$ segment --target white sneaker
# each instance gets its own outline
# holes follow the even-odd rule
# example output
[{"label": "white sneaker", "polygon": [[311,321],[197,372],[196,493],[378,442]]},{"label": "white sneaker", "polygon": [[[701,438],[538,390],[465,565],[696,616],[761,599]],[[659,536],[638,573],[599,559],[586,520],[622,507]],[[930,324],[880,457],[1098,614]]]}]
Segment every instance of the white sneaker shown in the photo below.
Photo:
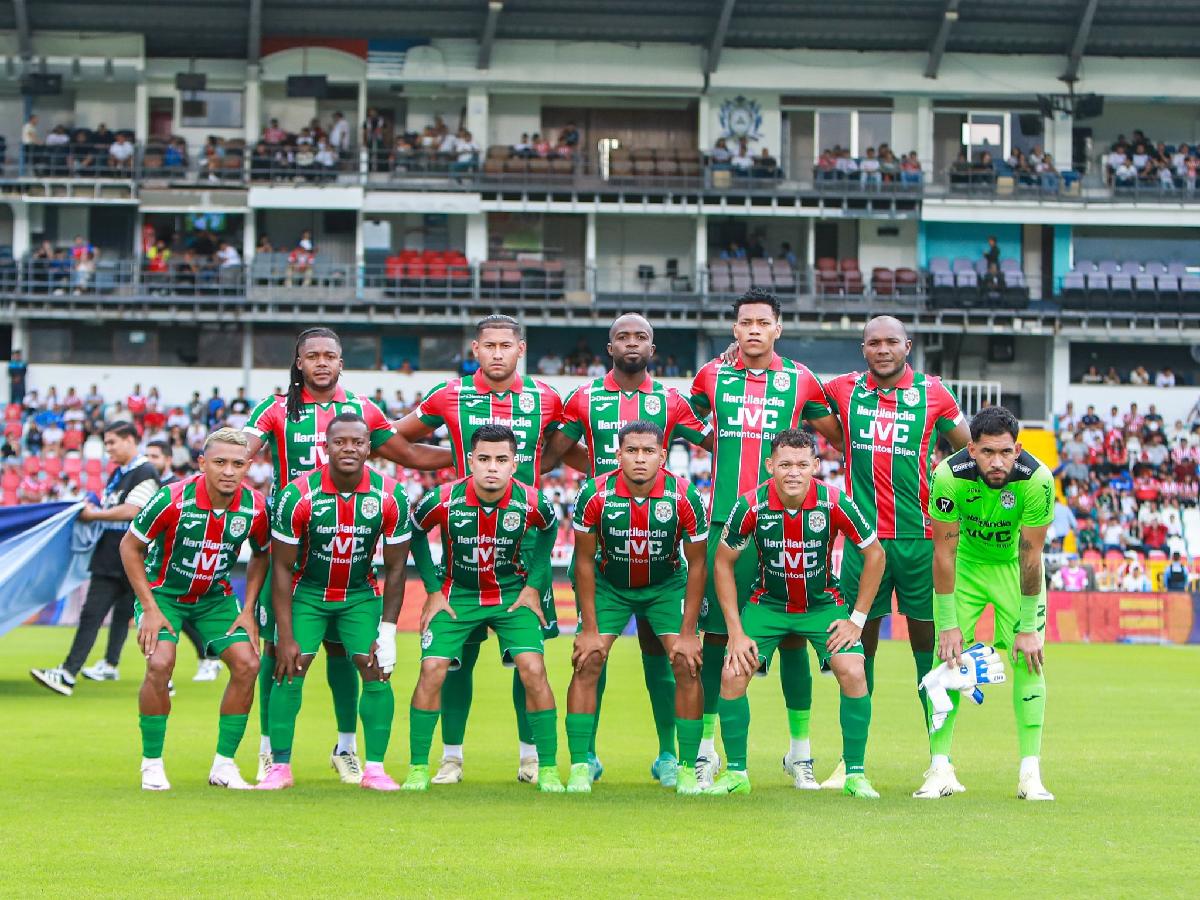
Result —
[{"label": "white sneaker", "polygon": [[176,690],[174,684],[173,679],[168,679],[168,693],[169,697],[174,697],[176,694]]},{"label": "white sneaker", "polygon": [[215,762],[210,771],[208,782],[210,785],[238,790],[250,790],[254,788],[243,779],[236,765],[228,762]]},{"label": "white sneaker", "polygon": [[1033,801],[1052,801],[1056,798],[1042,784],[1039,772],[1033,771],[1020,777],[1017,794],[1018,799]]},{"label": "white sneaker", "polygon": [[818,790],[823,786],[816,781],[813,772],[813,759],[796,759],[792,757],[790,751],[783,759],[783,769],[793,780],[794,787],[803,790]]},{"label": "white sneaker", "polygon": [[698,756],[695,762],[695,770],[698,785],[705,791],[712,786],[721,768],[721,758],[714,752],[712,757]]},{"label": "white sneaker", "polygon": [[818,786],[822,789],[826,789],[838,791],[842,791],[844,787],[846,778],[846,772],[844,760],[839,759],[839,762],[829,777]]},{"label": "white sneaker", "polygon": [[[444,757],[437,772],[431,779],[431,783],[441,785],[461,783],[463,779],[463,759],[456,757]],[[535,773],[536,771],[536,760],[535,762]]]},{"label": "white sneaker", "polygon": [[517,778],[518,782],[525,783],[536,783],[538,777],[539,765],[537,756],[525,756],[520,758]]},{"label": "white sneaker", "polygon": [[45,669],[31,669],[30,674],[33,679],[49,689],[64,696],[72,696],[76,680],[60,667]]},{"label": "white sneaker", "polygon": [[261,782],[265,779],[273,764],[273,754],[270,752],[260,752],[258,756],[258,765],[256,775],[256,782]]},{"label": "white sneaker", "polygon": [[362,769],[360,761],[356,753],[348,752],[337,753],[336,747],[330,758],[331,767],[337,772],[342,783],[360,785],[362,781]]},{"label": "white sneaker", "polygon": [[966,789],[957,781],[953,765],[948,763],[932,764],[924,774],[925,782],[912,796],[918,799],[937,799],[951,796],[955,793],[962,793]]},{"label": "white sneaker", "polygon": [[143,758],[141,766],[141,786],[143,790],[160,791],[170,790],[170,784],[166,776],[162,759],[149,759]]},{"label": "white sneaker", "polygon": [[221,668],[221,664],[220,660],[208,659],[204,659],[199,662],[197,671],[192,680],[195,682],[209,682],[216,681],[219,675]]},{"label": "white sneaker", "polygon": [[80,674],[89,679],[95,681],[114,681],[119,680],[119,673],[118,668],[110,665],[106,660],[102,659],[92,666],[83,668]]}]

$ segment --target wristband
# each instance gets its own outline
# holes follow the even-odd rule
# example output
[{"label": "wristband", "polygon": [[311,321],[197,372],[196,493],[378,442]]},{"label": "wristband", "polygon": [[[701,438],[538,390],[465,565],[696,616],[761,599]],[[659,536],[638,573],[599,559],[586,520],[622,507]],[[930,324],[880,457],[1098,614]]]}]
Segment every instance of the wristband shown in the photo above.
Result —
[{"label": "wristband", "polygon": [[1037,613],[1040,600],[1040,594],[1035,595],[1022,595],[1020,602],[1020,613],[1017,631],[1021,633],[1033,633],[1037,631]]},{"label": "wristband", "polygon": [[934,615],[938,630],[954,629],[958,627],[955,593],[934,593]]},{"label": "wristband", "polygon": [[855,610],[850,613],[849,619],[852,623],[861,629],[864,627],[867,621],[867,613]]},{"label": "wristband", "polygon": [[381,622],[378,627],[378,638],[388,638],[394,640],[397,630],[397,623]]}]

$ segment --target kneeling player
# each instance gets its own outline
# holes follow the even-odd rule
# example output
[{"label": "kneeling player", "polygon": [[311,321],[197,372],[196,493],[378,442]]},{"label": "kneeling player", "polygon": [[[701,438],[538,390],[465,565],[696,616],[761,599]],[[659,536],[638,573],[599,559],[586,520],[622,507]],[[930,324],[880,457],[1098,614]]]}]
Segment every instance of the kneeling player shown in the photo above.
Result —
[{"label": "kneeling player", "polygon": [[[564,788],[556,766],[557,742],[555,702],[544,666],[542,598],[550,582],[550,558],[556,535],[556,514],[538,490],[515,480],[517,440],[511,428],[488,423],[473,431],[467,460],[471,476],[427,492],[413,512],[413,556],[429,596],[421,615],[422,657],[419,681],[413,693],[410,721],[411,770],[402,788],[423,791],[430,789],[428,757],[440,711],[442,686],[451,667],[461,665],[464,645],[479,626],[490,627],[497,635],[503,660],[515,666],[525,689],[527,717],[538,754],[537,788],[545,792],[562,792]],[[426,533],[436,528],[441,532],[442,564],[439,571],[432,558]],[[526,547],[520,546],[529,531],[537,532]]]},{"label": "kneeling player", "polygon": [[216,754],[209,776],[210,785],[249,790],[233,759],[245,731],[259,666],[257,625],[252,600],[241,611],[227,578],[242,545],[249,538],[253,555],[247,571],[246,598],[255,598],[267,575],[269,526],[264,496],[241,484],[250,460],[245,435],[224,427],[208,436],[199,460],[200,476],[162,487],[137,516],[120,544],[121,560],[137,599],[138,643],[147,659],[147,672],[138,697],[143,748],[142,789],[169,790],[162,759],[167,719],[171,706],[169,685],[176,658],[178,635],[185,623],[195,625],[207,652],[218,654],[231,674],[221,703]]},{"label": "kneeling player", "polygon": [[[409,544],[407,495],[397,482],[365,466],[371,450],[371,435],[366,421],[354,412],[341,412],[330,421],[325,434],[329,463],[295,480],[281,491],[274,511],[272,597],[278,639],[275,644],[276,667],[269,714],[274,762],[258,789],[275,790],[293,786],[291,759],[296,718],[300,709],[305,676],[327,632],[334,632],[357,667],[363,682],[359,711],[364,731],[366,761],[360,787],[384,792],[400,788],[386,773],[383,764],[392,726],[394,700],[390,678],[396,659],[395,627],[402,605]],[[372,559],[382,536],[385,583],[381,597]]]},{"label": "kneeling player", "polygon": [[[656,423],[637,421],[625,425],[618,433],[618,470],[585,482],[575,505],[575,578],[581,621],[573,653],[574,673],[568,693],[567,734],[572,763],[567,791],[590,792],[592,780],[588,759],[596,716],[598,682],[612,645],[633,615],[648,621],[669,655],[675,676],[675,706],[680,766],[675,785],[678,793],[699,794],[694,765],[702,733],[703,693],[699,677],[702,655],[697,626],[705,586],[707,525],[701,497],[690,483],[662,468],[666,458],[663,431]],[[685,542],[682,562],[680,540]]]},{"label": "kneeling player", "polygon": [[[828,662],[841,688],[841,725],[847,776],[843,790],[848,795],[874,799],[878,796],[863,772],[872,702],[866,684],[861,632],[884,570],[885,557],[873,529],[849,497],[814,478],[819,465],[815,440],[803,431],[788,429],[776,435],[765,467],[772,478],[736,501],[728,519],[714,567],[717,595],[729,627],[729,642],[722,675],[718,710],[728,758],[728,769],[707,792],[717,794],[750,792],[746,763],[750,711],[746,692],[752,675],[765,674],[777,647],[789,634],[807,638],[823,663]],[[830,564],[832,545],[839,531],[863,551],[863,567],[854,611],[849,615]],[[760,559],[758,582],[739,617],[734,568],[738,555],[753,541]]]}]

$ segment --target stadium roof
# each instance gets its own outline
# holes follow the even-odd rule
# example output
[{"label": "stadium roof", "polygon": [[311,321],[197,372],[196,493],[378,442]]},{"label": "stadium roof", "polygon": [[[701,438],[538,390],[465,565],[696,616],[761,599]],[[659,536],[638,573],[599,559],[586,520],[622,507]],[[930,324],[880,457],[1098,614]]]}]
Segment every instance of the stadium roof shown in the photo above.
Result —
[{"label": "stadium roof", "polygon": [[915,51],[929,54],[929,68],[935,75],[942,53],[1007,53],[1060,55],[1077,63],[1082,56],[1200,57],[1200,2],[1196,0],[815,0],[505,0],[218,0],[15,0],[0,4],[0,28],[19,30],[26,20],[31,31],[144,32],[147,56],[247,58],[256,10],[262,37],[384,39],[474,38],[487,45],[489,31],[498,39],[687,43],[707,48],[710,71],[722,48],[805,48],[856,51]]}]

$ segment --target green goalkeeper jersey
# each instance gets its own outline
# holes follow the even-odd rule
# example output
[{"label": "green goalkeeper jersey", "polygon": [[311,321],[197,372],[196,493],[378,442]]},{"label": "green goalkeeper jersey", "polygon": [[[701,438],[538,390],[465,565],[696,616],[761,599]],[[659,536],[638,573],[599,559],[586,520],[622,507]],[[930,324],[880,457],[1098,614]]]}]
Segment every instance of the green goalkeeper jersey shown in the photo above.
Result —
[{"label": "green goalkeeper jersey", "polygon": [[1053,475],[1045,465],[1025,451],[1019,455],[1007,480],[1000,488],[991,488],[981,476],[978,467],[967,451],[963,449],[944,460],[934,469],[928,511],[934,521],[961,524],[957,554],[959,561],[989,564],[1015,564],[1019,557],[1019,537],[1022,526],[1039,527],[1049,524],[1053,517],[1055,493]]}]

